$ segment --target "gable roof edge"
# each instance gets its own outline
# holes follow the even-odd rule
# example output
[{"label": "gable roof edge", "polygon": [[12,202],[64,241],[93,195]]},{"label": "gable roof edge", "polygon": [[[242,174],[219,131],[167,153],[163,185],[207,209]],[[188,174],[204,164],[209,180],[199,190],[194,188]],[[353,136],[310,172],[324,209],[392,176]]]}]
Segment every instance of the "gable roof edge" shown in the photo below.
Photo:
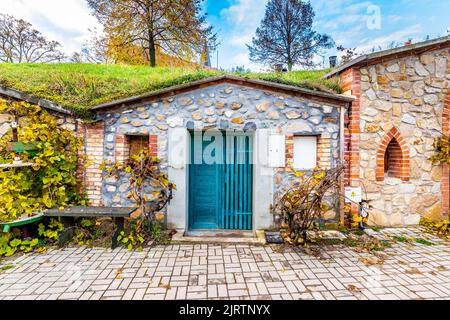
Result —
[{"label": "gable roof edge", "polygon": [[49,110],[67,115],[73,115],[73,112],[72,112],[57,104],[51,101],[41,98],[36,97],[14,89],[0,86],[0,96],[4,96],[23,101],[40,106],[41,107]]},{"label": "gable roof edge", "polygon": [[418,43],[406,46],[402,46],[397,48],[385,50],[369,54],[362,55],[347,63],[333,70],[327,74],[321,77],[325,79],[335,76],[352,67],[357,66],[365,62],[369,62],[371,60],[381,59],[385,57],[393,56],[392,59],[394,59],[396,54],[404,54],[408,52],[421,49],[427,51],[438,45],[442,48],[450,47],[450,36],[446,36],[438,38]]},{"label": "gable roof edge", "polygon": [[192,87],[198,87],[203,85],[226,82],[236,82],[245,86],[245,83],[255,85],[262,86],[276,90],[281,90],[297,92],[301,94],[310,95],[328,99],[340,101],[346,103],[353,102],[354,98],[348,95],[336,94],[312,90],[284,84],[273,82],[229,75],[221,75],[219,76],[215,76],[191,82],[162,89],[154,91],[153,92],[117,100],[105,103],[92,107],[90,110],[94,111],[114,107],[119,105],[128,104],[136,102],[137,103],[142,100],[147,100],[171,93],[175,91],[180,91],[187,90]]}]

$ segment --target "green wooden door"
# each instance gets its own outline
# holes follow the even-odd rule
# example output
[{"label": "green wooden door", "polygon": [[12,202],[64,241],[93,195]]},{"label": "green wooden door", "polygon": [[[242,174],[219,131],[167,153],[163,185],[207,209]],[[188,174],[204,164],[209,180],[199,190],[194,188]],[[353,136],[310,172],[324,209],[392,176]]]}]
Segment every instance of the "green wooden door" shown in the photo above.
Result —
[{"label": "green wooden door", "polygon": [[[191,163],[189,173],[189,215],[190,229],[218,229],[241,230],[252,230],[252,179],[253,175],[252,154],[252,148],[253,140],[251,136],[242,134],[227,133],[218,134],[207,138],[202,134],[192,134],[191,153]],[[204,158],[212,155],[214,160]],[[211,145],[216,146],[212,152]]]}]

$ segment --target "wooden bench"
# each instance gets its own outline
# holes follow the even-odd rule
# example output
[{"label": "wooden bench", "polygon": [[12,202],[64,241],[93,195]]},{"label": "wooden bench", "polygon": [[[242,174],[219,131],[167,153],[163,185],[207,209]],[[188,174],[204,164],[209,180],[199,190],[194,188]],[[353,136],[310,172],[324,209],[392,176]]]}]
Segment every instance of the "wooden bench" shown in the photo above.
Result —
[{"label": "wooden bench", "polygon": [[63,225],[63,229],[59,235],[58,244],[61,248],[69,241],[72,239],[75,225],[75,218],[88,218],[109,217],[113,218],[114,226],[115,224],[112,241],[112,249],[116,248],[118,244],[117,238],[124,229],[124,219],[130,217],[131,215],[137,208],[111,207],[68,207],[63,210],[51,209],[44,212],[44,217],[59,218]]}]

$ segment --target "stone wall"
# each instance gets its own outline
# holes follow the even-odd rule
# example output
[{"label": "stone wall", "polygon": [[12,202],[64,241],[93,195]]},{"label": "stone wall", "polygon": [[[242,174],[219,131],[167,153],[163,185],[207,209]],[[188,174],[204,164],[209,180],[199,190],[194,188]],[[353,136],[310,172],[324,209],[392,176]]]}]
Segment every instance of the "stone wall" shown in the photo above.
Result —
[{"label": "stone wall", "polygon": [[[237,130],[273,129],[273,134],[281,134],[290,137],[294,134],[303,134],[320,135],[319,144],[319,162],[327,167],[336,166],[339,156],[339,106],[306,100],[299,97],[289,96],[231,84],[219,84],[169,98],[131,107],[123,107],[110,111],[99,113],[99,119],[104,120],[105,125],[104,140],[104,160],[114,161],[117,149],[122,147],[117,141],[117,136],[130,135],[149,135],[154,137],[150,139],[150,145],[157,145],[157,153],[162,162],[162,166],[166,171],[168,162],[168,129],[173,128],[202,129],[211,128]],[[130,203],[126,197],[128,189],[128,180],[124,177],[118,181],[114,178],[103,178],[103,205],[110,206],[129,205]],[[294,179],[288,164],[285,168],[277,168],[274,177],[274,191],[285,189]]]},{"label": "stone wall", "polygon": [[[372,206],[370,224],[385,226],[396,226],[417,224],[422,216],[435,218],[441,216],[441,187],[442,167],[433,165],[428,159],[433,155],[433,138],[440,136],[442,131],[442,119],[444,102],[449,85],[449,49],[428,52],[420,56],[412,56],[370,66],[360,69],[360,100],[361,104],[360,117],[360,176],[363,187]],[[389,142],[395,140],[391,147],[397,151],[398,167],[393,170],[399,174],[385,174],[384,169],[385,153]]]}]

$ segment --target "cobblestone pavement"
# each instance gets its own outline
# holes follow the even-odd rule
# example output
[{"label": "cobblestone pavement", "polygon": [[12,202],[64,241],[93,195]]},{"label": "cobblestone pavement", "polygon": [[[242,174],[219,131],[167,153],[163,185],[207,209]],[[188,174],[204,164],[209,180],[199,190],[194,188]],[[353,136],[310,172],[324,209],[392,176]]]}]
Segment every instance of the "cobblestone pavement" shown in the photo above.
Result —
[{"label": "cobblestone pavement", "polygon": [[[321,259],[291,249],[279,250],[280,247],[239,245],[177,245],[159,246],[139,252],[131,252],[124,249],[108,250],[104,249],[72,248],[61,250],[50,250],[45,254],[33,254],[21,256],[14,260],[4,260],[0,262],[0,299],[121,299],[125,300],[138,299],[450,299],[450,245],[437,238],[427,236],[435,245],[430,246],[417,243],[398,243],[385,251],[387,257],[382,265],[365,265],[362,261],[372,255],[341,246],[325,250]],[[414,229],[387,229],[383,234],[409,237],[426,237]]]}]

